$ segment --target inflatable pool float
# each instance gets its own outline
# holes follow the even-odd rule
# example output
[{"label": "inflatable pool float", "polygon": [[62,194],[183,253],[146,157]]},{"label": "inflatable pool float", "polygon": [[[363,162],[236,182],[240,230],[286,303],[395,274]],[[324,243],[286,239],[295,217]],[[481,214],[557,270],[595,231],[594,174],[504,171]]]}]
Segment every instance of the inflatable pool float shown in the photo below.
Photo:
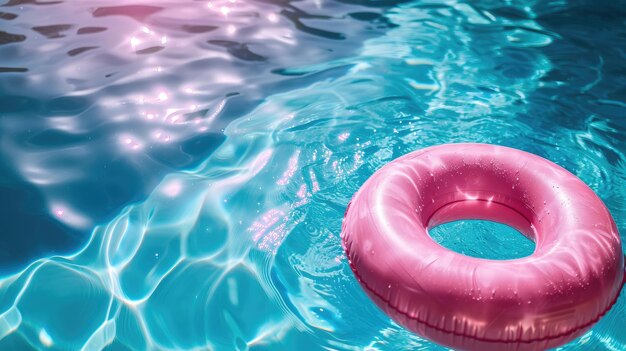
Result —
[{"label": "inflatable pool float", "polygon": [[[347,209],[342,227],[342,242],[354,274],[370,298],[396,322],[419,335],[443,345],[462,350],[543,350],[564,344],[583,334],[610,309],[618,297],[624,281],[624,258],[619,234],[610,213],[595,193],[578,178],[556,164],[533,154],[505,147],[482,144],[449,144],[419,150],[394,160],[375,173],[354,196]],[[512,226],[536,243],[535,251],[528,257],[510,260],[489,260],[465,256],[442,247],[429,236],[428,229],[440,224],[461,219],[491,220]]]}]

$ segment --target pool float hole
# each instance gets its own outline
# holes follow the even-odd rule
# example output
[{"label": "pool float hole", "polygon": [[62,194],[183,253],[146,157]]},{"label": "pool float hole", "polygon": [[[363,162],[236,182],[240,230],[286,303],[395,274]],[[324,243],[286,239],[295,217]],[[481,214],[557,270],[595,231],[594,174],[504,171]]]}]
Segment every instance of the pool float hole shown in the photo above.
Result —
[{"label": "pool float hole", "polygon": [[435,226],[428,229],[428,235],[440,245],[447,249],[470,257],[494,260],[508,260],[522,258],[531,256],[535,249],[535,243],[513,227],[498,222],[481,220],[458,220]]},{"label": "pool float hole", "polygon": [[[536,233],[532,221],[515,209],[505,204],[494,201],[491,197],[486,199],[474,198],[453,201],[440,206],[434,210],[426,222],[427,234],[440,245],[448,249],[471,257],[487,259],[504,260],[522,258],[530,256],[534,253]],[[464,197],[457,194],[454,198]],[[486,239],[492,240],[489,243]]]}]

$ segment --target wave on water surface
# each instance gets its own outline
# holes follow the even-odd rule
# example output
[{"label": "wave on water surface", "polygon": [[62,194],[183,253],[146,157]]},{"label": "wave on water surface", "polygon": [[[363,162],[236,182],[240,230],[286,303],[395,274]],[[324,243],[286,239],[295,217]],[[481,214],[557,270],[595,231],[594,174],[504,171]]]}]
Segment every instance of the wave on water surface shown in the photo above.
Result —
[{"label": "wave on water surface", "polygon": [[[380,9],[337,2],[327,4],[228,0],[208,1],[136,1],[131,4],[107,1],[12,1],[0,7],[0,137],[2,163],[0,167],[0,215],[10,247],[0,245],[0,270],[11,272],[44,255],[74,251],[86,242],[94,225],[109,220],[129,203],[144,200],[165,174],[176,170],[192,168],[207,158],[224,140],[223,129],[229,122],[250,112],[269,95],[307,85],[318,80],[343,74],[344,66],[305,72],[286,72],[291,67],[323,62],[352,54],[365,39],[380,35],[389,25]],[[24,230],[30,240],[22,240]]]}]

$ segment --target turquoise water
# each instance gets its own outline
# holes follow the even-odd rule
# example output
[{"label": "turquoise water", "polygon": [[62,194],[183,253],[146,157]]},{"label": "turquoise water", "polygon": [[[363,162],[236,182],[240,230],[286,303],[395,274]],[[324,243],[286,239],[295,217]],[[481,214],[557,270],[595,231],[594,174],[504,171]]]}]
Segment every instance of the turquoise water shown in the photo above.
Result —
[{"label": "turquoise water", "polygon": [[507,225],[490,221],[476,220],[463,220],[442,224],[428,230],[429,235],[438,243],[444,247],[467,256],[495,260],[506,260],[526,257],[531,255],[535,251],[535,246],[534,242],[515,229]]},{"label": "turquoise water", "polygon": [[[623,87],[626,32],[622,6],[580,1],[521,2],[475,1],[335,1],[288,2],[218,1],[144,2],[121,8],[94,1],[65,3],[10,0],[0,11],[0,99],[2,222],[6,230],[1,249],[4,275],[0,283],[0,350],[445,350],[396,326],[366,297],[351,273],[339,242],[341,220],[350,197],[373,172],[392,159],[416,149],[447,142],[484,142],[524,149],[552,160],[582,178],[608,205],[622,234],[626,233],[626,92]],[[624,292],[613,309],[587,334],[560,349],[565,350],[626,350]],[[508,244],[483,241],[490,252]]]}]

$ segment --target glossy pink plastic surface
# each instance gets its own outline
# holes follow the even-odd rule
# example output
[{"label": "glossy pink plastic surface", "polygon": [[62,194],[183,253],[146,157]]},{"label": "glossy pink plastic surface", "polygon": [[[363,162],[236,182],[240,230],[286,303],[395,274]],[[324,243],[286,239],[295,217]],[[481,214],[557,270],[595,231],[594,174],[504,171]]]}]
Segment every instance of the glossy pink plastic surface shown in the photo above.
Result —
[{"label": "glossy pink plastic surface", "polygon": [[[416,151],[391,162],[375,173],[354,196],[346,212],[342,229],[342,241],[352,269],[364,289],[377,305],[398,323],[418,334],[440,344],[462,350],[543,350],[561,345],[583,334],[611,308],[620,293],[624,278],[624,258],[619,234],[610,213],[593,191],[578,178],[559,166],[538,156],[515,149],[485,144],[448,144]],[[486,219],[510,225],[535,241],[536,249],[531,256],[510,260],[489,260],[465,256],[442,247],[428,235],[428,227],[459,219]]]}]

